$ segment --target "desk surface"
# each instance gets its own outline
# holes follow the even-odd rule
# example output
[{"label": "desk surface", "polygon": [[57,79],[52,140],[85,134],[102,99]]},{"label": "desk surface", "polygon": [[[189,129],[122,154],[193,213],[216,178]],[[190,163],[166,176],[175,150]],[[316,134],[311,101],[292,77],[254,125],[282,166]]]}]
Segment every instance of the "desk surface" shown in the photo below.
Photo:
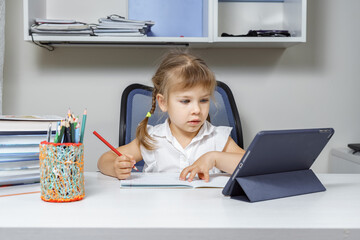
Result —
[{"label": "desk surface", "polygon": [[212,239],[226,239],[241,236],[251,239],[294,239],[298,238],[307,239],[360,239],[360,174],[318,174],[319,178],[328,190],[323,192],[255,203],[249,203],[235,200],[223,196],[220,189],[120,189],[120,182],[113,178],[105,176],[99,173],[85,173],[85,185],[86,197],[81,201],[69,203],[50,203],[42,201],[39,194],[32,194],[0,198],[0,239],[24,239],[33,236],[42,239],[63,239],[69,237],[80,239],[106,239],[114,236],[134,238],[146,237],[146,239],[184,239],[190,237]]}]

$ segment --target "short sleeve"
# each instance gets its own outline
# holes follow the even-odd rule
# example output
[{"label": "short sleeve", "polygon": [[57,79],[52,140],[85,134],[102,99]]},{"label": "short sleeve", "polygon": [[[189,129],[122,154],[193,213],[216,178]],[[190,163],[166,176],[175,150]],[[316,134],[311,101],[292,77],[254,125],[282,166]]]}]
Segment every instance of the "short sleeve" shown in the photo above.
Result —
[{"label": "short sleeve", "polygon": [[[152,172],[156,171],[156,163],[154,155],[154,152],[155,151],[146,149],[143,145],[140,145],[140,149],[142,157],[144,161],[144,165],[143,172]],[[150,136],[153,136],[154,128],[155,127],[151,125],[147,125],[147,131]]]},{"label": "short sleeve", "polygon": [[223,151],[224,148],[227,142],[229,137],[232,130],[232,127],[220,126],[216,127],[215,128],[214,134],[215,140],[215,145],[216,151]]}]

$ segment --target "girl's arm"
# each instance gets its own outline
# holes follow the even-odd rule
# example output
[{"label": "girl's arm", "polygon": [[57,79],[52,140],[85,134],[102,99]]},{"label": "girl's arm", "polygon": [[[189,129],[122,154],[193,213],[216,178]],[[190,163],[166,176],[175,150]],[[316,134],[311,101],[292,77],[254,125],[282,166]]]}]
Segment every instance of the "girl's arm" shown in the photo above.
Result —
[{"label": "girl's arm", "polygon": [[221,170],[225,172],[230,173],[232,174],[235,169],[243,156],[245,154],[245,150],[244,150],[238,146],[234,140],[230,137],[229,137],[227,142],[223,150],[223,152],[214,152],[215,166],[216,167]]},{"label": "girl's arm", "polygon": [[128,144],[117,148],[117,149],[123,156],[117,156],[114,152],[110,151],[104,153],[99,159],[97,164],[98,168],[103,174],[118,178],[119,179],[125,179],[131,175],[131,171],[134,164],[142,159],[139,145],[137,139],[136,139]]},{"label": "girl's arm", "polygon": [[215,167],[225,172],[229,173],[233,173],[233,172],[243,156],[245,152],[242,148],[239,147],[231,137],[229,137],[227,142],[222,152],[217,151],[213,151],[205,153],[190,166],[185,168],[180,175],[180,180],[185,180],[187,175],[190,174],[187,181],[192,181],[196,174],[198,174],[199,178],[205,180],[206,182],[209,181],[209,170]]}]

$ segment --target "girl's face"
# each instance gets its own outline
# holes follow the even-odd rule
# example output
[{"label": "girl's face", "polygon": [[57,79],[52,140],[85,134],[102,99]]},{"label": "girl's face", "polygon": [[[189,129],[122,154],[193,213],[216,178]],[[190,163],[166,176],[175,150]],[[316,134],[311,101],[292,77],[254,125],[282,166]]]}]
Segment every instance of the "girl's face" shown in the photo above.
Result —
[{"label": "girl's face", "polygon": [[157,99],[161,110],[168,113],[170,120],[170,128],[174,136],[179,133],[188,135],[195,136],[207,118],[209,111],[211,94],[210,90],[207,89],[200,85],[198,85],[190,89],[184,90],[178,90],[170,91],[167,102],[161,94],[158,94]]}]

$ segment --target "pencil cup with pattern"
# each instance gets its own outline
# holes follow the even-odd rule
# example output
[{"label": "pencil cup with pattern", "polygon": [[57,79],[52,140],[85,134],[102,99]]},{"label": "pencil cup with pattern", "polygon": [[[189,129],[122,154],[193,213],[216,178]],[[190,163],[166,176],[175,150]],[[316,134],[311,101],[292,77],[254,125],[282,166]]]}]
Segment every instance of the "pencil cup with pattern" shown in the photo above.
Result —
[{"label": "pencil cup with pattern", "polygon": [[83,157],[84,153],[84,147],[82,143],[50,143],[45,141],[40,143],[40,176],[41,198],[42,200],[50,202],[69,202],[83,199],[85,195],[84,182],[84,161]]}]

